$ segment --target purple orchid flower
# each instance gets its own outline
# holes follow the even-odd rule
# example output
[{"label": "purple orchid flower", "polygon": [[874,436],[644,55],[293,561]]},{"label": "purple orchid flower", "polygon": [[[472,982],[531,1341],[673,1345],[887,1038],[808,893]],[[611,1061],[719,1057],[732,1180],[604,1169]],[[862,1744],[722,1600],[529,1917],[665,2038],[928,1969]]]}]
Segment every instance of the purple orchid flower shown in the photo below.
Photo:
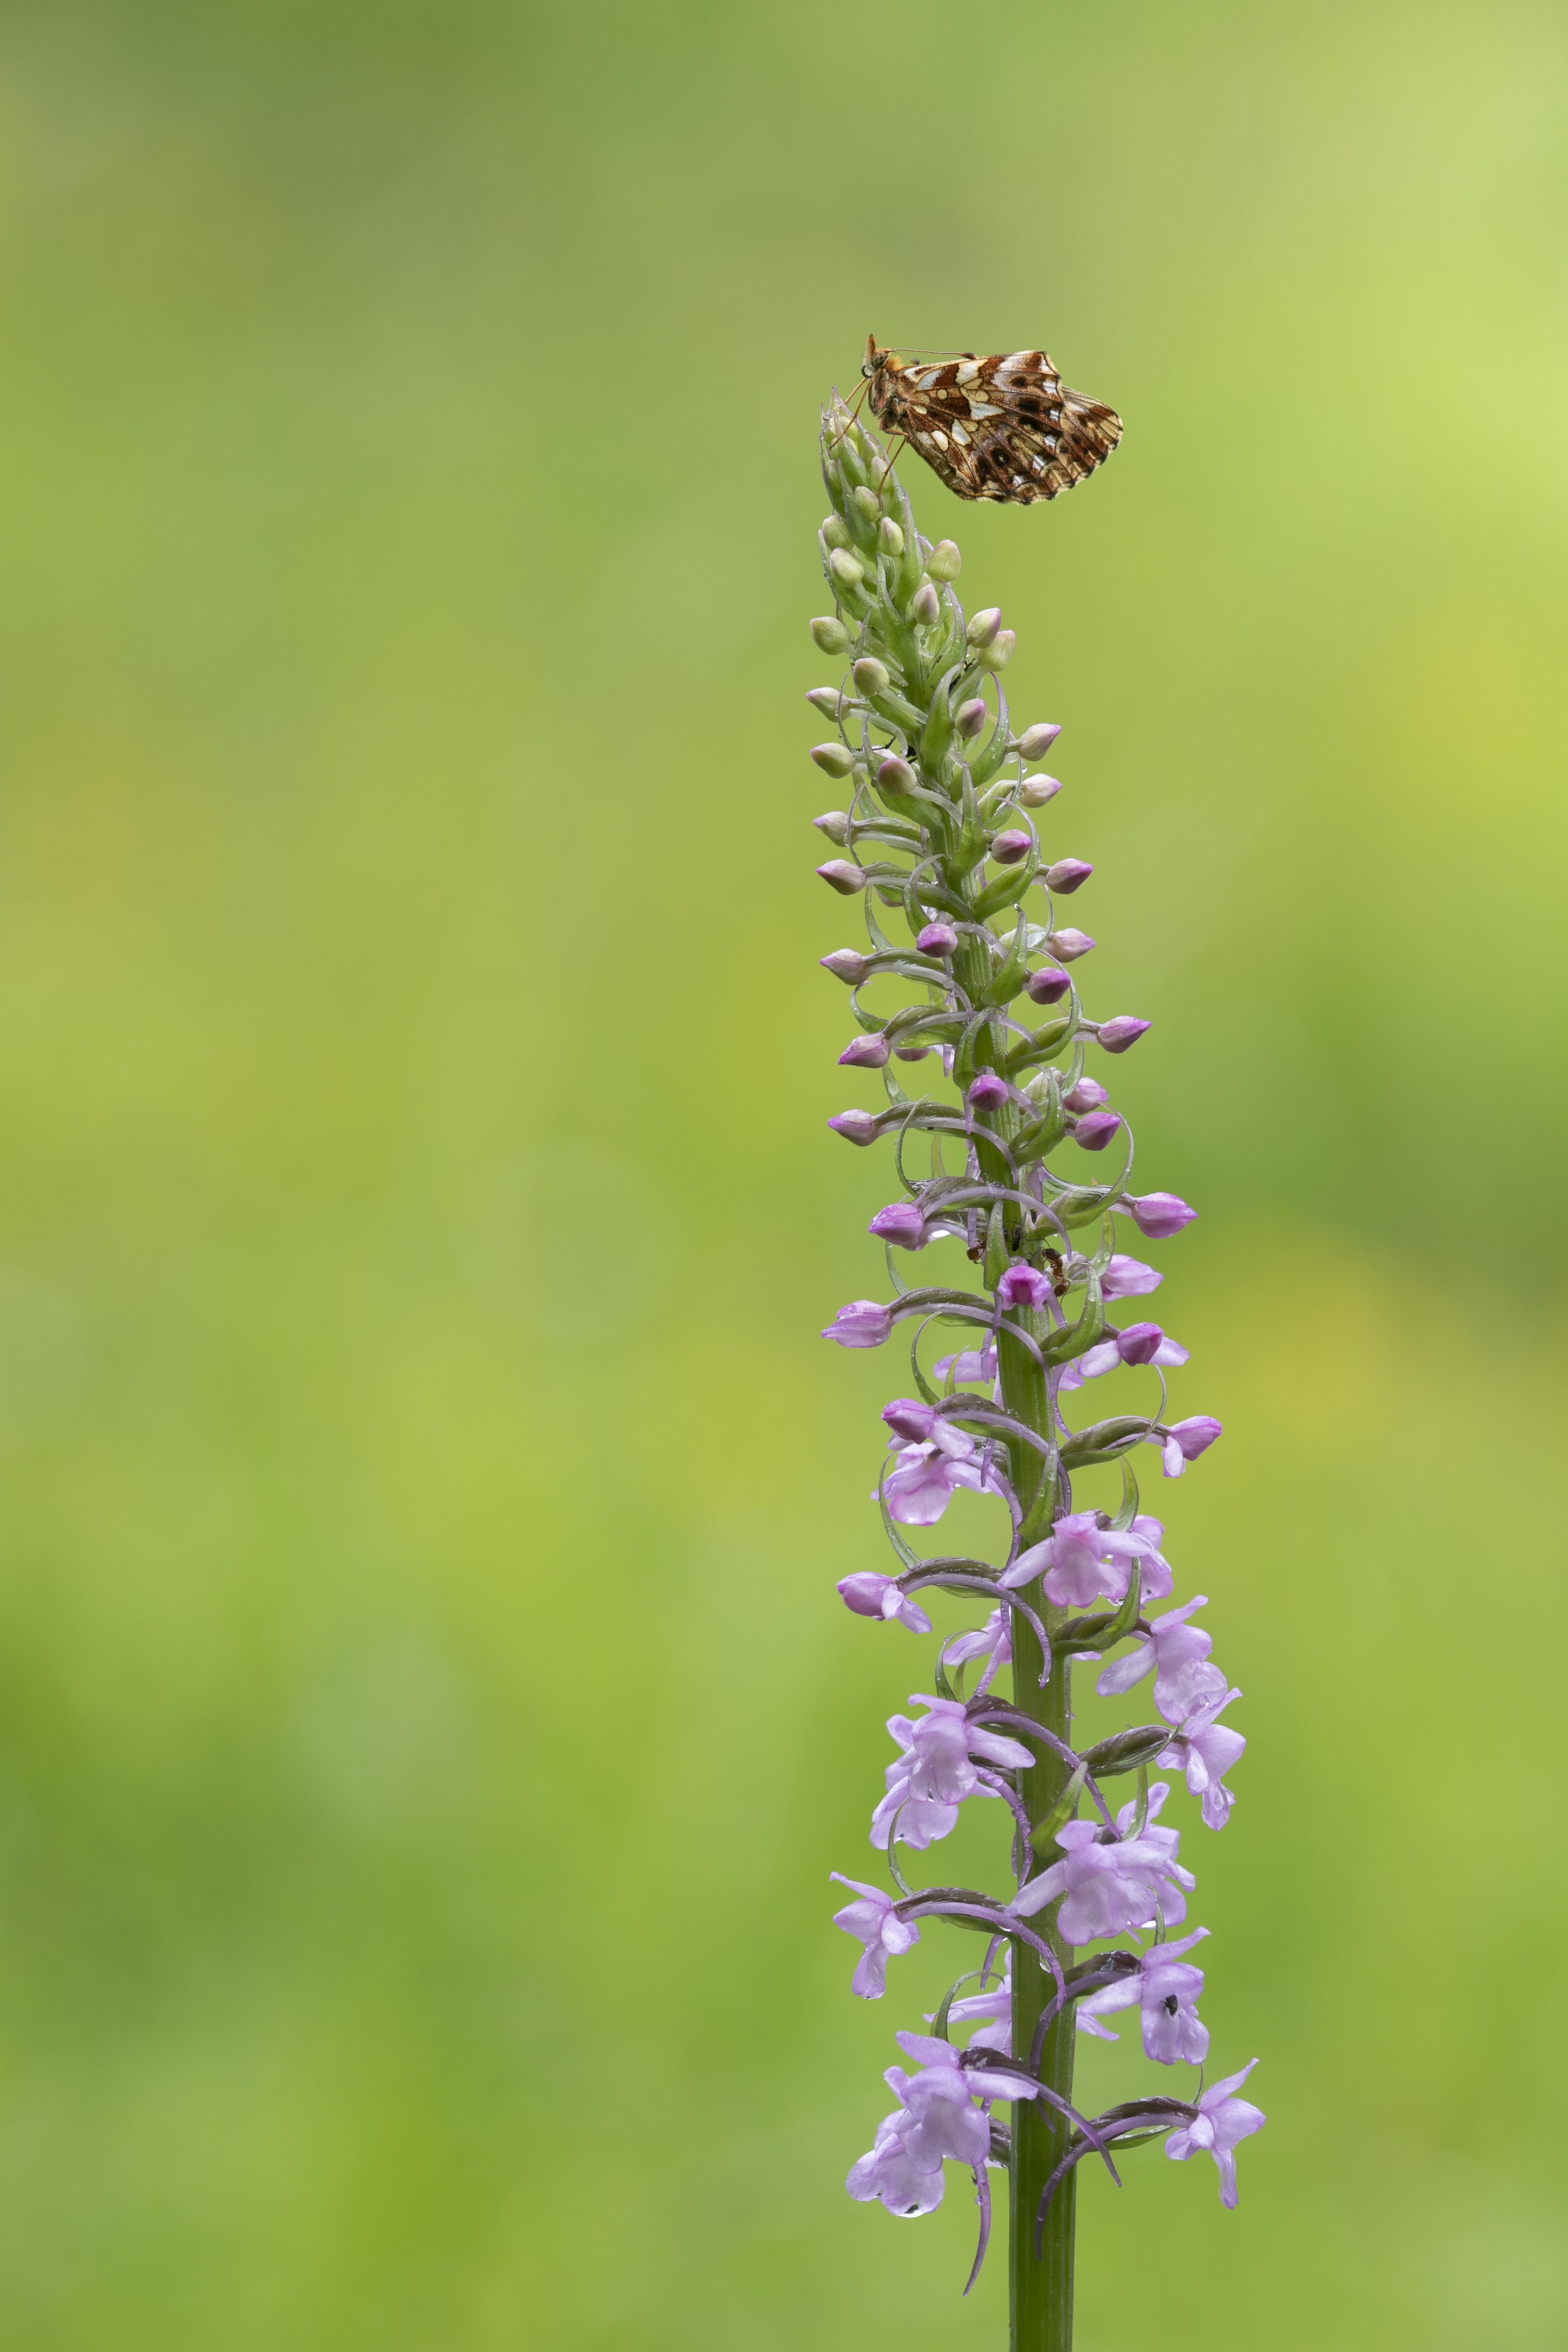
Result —
[{"label": "purple orchid flower", "polygon": [[1129,1196],[1114,1204],[1119,1212],[1130,1215],[1146,1238],[1158,1239],[1172,1237],[1197,1216],[1198,1213],[1178,1196],[1163,1191],[1141,1196]]},{"label": "purple orchid flower", "polygon": [[997,1356],[994,1339],[988,1338],[979,1349],[961,1350],[936,1360],[932,1369],[936,1377],[945,1381],[951,1377],[956,1387],[988,1387],[995,1381],[997,1370]]},{"label": "purple orchid flower", "polygon": [[1046,1596],[1058,1606],[1089,1607],[1101,1598],[1118,1603],[1126,1597],[1134,1561],[1144,1565],[1143,1591],[1150,1597],[1162,1597],[1171,1590],[1170,1570],[1159,1552],[1160,1523],[1137,1520],[1125,1531],[1101,1526],[1100,1514],[1085,1511],[1066,1516],[1057,1521],[1051,1537],[1024,1551],[999,1579],[1004,1589],[1016,1589],[1044,1573]]},{"label": "purple orchid flower", "polygon": [[1234,1687],[1198,1705],[1184,1719],[1158,1760],[1163,1766],[1184,1771],[1188,1791],[1202,1799],[1202,1817],[1206,1826],[1216,1831],[1225,1827],[1235,1801],[1234,1793],[1224,1785],[1224,1774],[1238,1760],[1247,1743],[1245,1736],[1215,1720],[1225,1707],[1243,1695]]},{"label": "purple orchid flower", "polygon": [[1126,1364],[1139,1365],[1151,1363],[1163,1368],[1176,1368],[1190,1360],[1190,1350],[1152,1323],[1142,1323],[1112,1334],[1062,1367],[1058,1383],[1064,1391],[1080,1387],[1085,1380],[1100,1377]]},{"label": "purple orchid flower", "polygon": [[822,1330],[821,1336],[836,1340],[840,1346],[849,1349],[868,1349],[885,1344],[892,1328],[891,1310],[881,1303],[862,1299],[850,1302],[838,1310],[832,1324]]},{"label": "purple orchid flower", "polygon": [[860,2202],[879,2200],[895,2218],[914,2218],[933,2211],[942,2203],[945,2189],[945,2176],[940,2158],[933,2164],[915,2159],[905,2142],[904,2132],[913,2128],[913,2120],[901,2106],[879,2124],[873,2148],[852,2167],[845,2182],[849,2196]]},{"label": "purple orchid flower", "polygon": [[1011,2014],[1012,1994],[1010,1969],[1005,1969],[998,1983],[987,1990],[952,2001],[949,2008],[949,2023],[961,2026],[974,2023],[977,2029],[969,2036],[969,2049],[987,2049],[1003,2057],[1011,2057]]},{"label": "purple orchid flower", "polygon": [[[1187,1463],[1196,1460],[1223,1433],[1223,1423],[1211,1416],[1194,1416],[1168,1427],[1163,1438],[1163,1467],[1167,1477],[1176,1477],[1182,1475]],[[1162,1443],[1158,1437],[1152,1442]]]},{"label": "purple orchid flower", "polygon": [[896,1820],[900,1840],[918,1851],[949,1834],[957,1821],[960,1804],[970,1795],[995,1795],[976,1769],[976,1761],[1007,1769],[1026,1768],[1036,1759],[1020,1741],[989,1731],[971,1720],[963,1703],[913,1694],[910,1703],[929,1710],[919,1719],[895,1715],[887,1725],[901,1753],[886,1769],[887,1792],[872,1815],[871,1843],[886,1851]]},{"label": "purple orchid flower", "polygon": [[[880,1492],[891,1517],[900,1525],[925,1527],[938,1523],[954,1493],[962,1489],[1007,1497],[1009,1491],[999,1465],[990,1449],[983,1452],[974,1440],[931,1409],[910,1400],[900,1400],[887,1408],[883,1416],[892,1424],[898,1465],[886,1475]],[[900,1445],[900,1435],[910,1440]]]},{"label": "purple orchid flower", "polygon": [[1008,1612],[1000,1607],[992,1612],[982,1628],[970,1630],[950,1639],[942,1647],[942,1655],[949,1670],[958,1668],[977,1658],[987,1661],[976,1683],[973,1696],[983,1695],[998,1669],[1013,1663]]},{"label": "purple orchid flower", "polygon": [[893,1203],[880,1210],[870,1222],[868,1231],[874,1235],[899,1246],[913,1251],[922,1248],[929,1237],[922,1213],[916,1202],[907,1201]]},{"label": "purple orchid flower", "polygon": [[1159,1286],[1164,1279],[1163,1273],[1132,1256],[1119,1253],[1112,1255],[1100,1277],[1101,1296],[1108,1300],[1123,1297],[1146,1295]]},{"label": "purple orchid flower", "polygon": [[1038,2096],[1038,2085],[1014,2073],[963,2067],[953,2046],[940,2038],[900,2031],[895,2037],[907,2054],[921,2062],[912,2075],[898,2066],[888,2070],[885,2078],[901,2100],[913,2126],[903,2131],[906,2145],[915,2160],[952,2158],[972,2166],[984,2165],[990,2151],[989,2123],[977,2101]]},{"label": "purple orchid flower", "polygon": [[1168,1784],[1160,1781],[1150,1789],[1146,1825],[1139,1837],[1130,1836],[1135,1807],[1128,1805],[1118,1817],[1119,1837],[1113,1840],[1088,1821],[1070,1821],[1056,1835],[1065,1857],[1026,1883],[1009,1906],[1018,1916],[1030,1916],[1059,1895],[1058,1928],[1068,1942],[1077,1945],[1144,1927],[1159,1920],[1178,1927],[1185,1918],[1185,1894],[1196,1882],[1176,1861],[1180,1832],[1153,1826],[1168,1793]]},{"label": "purple orchid flower", "polygon": [[1134,1686],[1153,1667],[1155,1674],[1155,1704],[1169,1723],[1180,1724],[1198,1706],[1226,1689],[1226,1677],[1208,1662],[1213,1640],[1206,1631],[1188,1622],[1195,1611],[1206,1605],[1206,1596],[1200,1595],[1181,1608],[1153,1620],[1149,1633],[1136,1637],[1131,1649],[1105,1667],[1096,1682],[1096,1692],[1100,1696],[1121,1696]]},{"label": "purple orchid flower", "polygon": [[1115,2041],[1121,2038],[1100,2021],[1107,2015],[1127,2008],[1140,2006],[1143,2045],[1147,2056],[1162,2063],[1203,2063],[1211,2038],[1193,2006],[1204,1989],[1205,1971],[1182,1958],[1210,1932],[1202,1926],[1178,1942],[1155,1943],[1141,1954],[1139,1976],[1123,1979],[1076,2002],[1079,2027],[1096,2038]]},{"label": "purple orchid flower", "polygon": [[879,1999],[885,1991],[887,1964],[889,1957],[900,1956],[920,1942],[919,1926],[898,1916],[894,1899],[874,1885],[852,1880],[835,1871],[831,1879],[852,1889],[860,1899],[844,1906],[834,1915],[833,1924],[860,1941],[864,1948],[852,1979],[852,1991],[865,2000]]},{"label": "purple orchid flower", "polygon": [[858,1571],[837,1581],[837,1589],[847,1605],[854,1613],[884,1621],[896,1621],[914,1633],[923,1634],[931,1630],[930,1618],[912,1597],[902,1592],[896,1577],[874,1571]]},{"label": "purple orchid flower", "polygon": [[1238,2202],[1234,2148],[1243,2138],[1263,2128],[1267,2117],[1256,2105],[1234,2095],[1258,2062],[1255,2059],[1240,2071],[1219,2081],[1198,2100],[1198,2119],[1172,2134],[1165,2143],[1165,2154],[1174,2160],[1185,2160],[1198,2151],[1212,2154],[1220,2174],[1222,2204],[1233,2210]]}]

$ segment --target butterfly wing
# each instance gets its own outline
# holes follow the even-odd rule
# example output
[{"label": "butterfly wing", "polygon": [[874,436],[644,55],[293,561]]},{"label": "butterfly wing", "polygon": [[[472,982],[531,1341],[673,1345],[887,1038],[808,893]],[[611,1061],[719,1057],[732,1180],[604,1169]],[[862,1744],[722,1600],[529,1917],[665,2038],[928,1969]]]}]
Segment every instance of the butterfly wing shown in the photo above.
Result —
[{"label": "butterfly wing", "polygon": [[886,393],[879,412],[890,429],[905,432],[919,453],[958,497],[1028,504],[1052,498],[1086,478],[1113,451],[1122,433],[1121,420],[1112,409],[1066,388],[1047,355],[1037,350],[922,366],[916,362],[884,367]]}]

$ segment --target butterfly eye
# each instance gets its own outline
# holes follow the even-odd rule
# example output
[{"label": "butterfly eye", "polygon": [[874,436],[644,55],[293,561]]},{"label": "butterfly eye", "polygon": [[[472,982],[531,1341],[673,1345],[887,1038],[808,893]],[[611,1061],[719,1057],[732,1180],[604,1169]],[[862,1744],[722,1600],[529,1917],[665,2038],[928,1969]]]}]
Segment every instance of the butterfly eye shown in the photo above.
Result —
[{"label": "butterfly eye", "polygon": [[870,379],[875,372],[872,362],[868,361],[862,363],[862,373],[863,378]]}]

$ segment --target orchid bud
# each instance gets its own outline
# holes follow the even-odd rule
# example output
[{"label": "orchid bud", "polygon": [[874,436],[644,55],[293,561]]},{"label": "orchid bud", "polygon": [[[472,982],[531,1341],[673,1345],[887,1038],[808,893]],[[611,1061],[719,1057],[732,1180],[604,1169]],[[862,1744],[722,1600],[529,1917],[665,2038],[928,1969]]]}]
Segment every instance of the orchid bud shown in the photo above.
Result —
[{"label": "orchid bud", "polygon": [[820,964],[847,985],[858,985],[871,971],[871,960],[860,951],[845,949],[837,950],[819,960]]},{"label": "orchid bud", "polygon": [[1223,1423],[1211,1416],[1193,1416],[1169,1427],[1166,1450],[1173,1444],[1185,1462],[1195,1461],[1223,1433]]},{"label": "orchid bud", "polygon": [[817,616],[811,621],[810,629],[813,639],[818,649],[826,655],[842,654],[848,649],[850,639],[847,632],[841,622],[835,616]]},{"label": "orchid bud", "polygon": [[923,1215],[918,1205],[911,1202],[900,1202],[885,1207],[870,1221],[868,1231],[874,1235],[894,1245],[916,1251],[924,1245],[925,1237]]},{"label": "orchid bud", "polygon": [[915,1444],[930,1443],[937,1432],[951,1436],[943,1421],[930,1406],[912,1399],[897,1399],[883,1408],[880,1417],[892,1432],[907,1443]]},{"label": "orchid bud", "polygon": [[867,520],[875,520],[880,513],[880,502],[875,491],[865,486],[859,486],[852,492],[853,502]]},{"label": "orchid bud", "polygon": [[915,1630],[930,1631],[930,1622],[915,1602],[901,1598],[896,1577],[873,1571],[856,1571],[838,1580],[836,1588],[847,1605],[853,1612],[870,1619],[884,1621],[896,1614]]},{"label": "orchid bud", "polygon": [[1006,1081],[994,1071],[983,1071],[973,1079],[967,1091],[967,1099],[976,1109],[986,1110],[997,1108],[1008,1101],[1010,1090]]},{"label": "orchid bud", "polygon": [[852,1108],[830,1118],[826,1124],[847,1139],[859,1146],[868,1146],[876,1139],[879,1129],[879,1121],[875,1115],[863,1109]]},{"label": "orchid bud", "polygon": [[950,923],[937,921],[926,925],[917,936],[916,946],[922,953],[945,958],[952,955],[958,946],[959,934]]},{"label": "orchid bud", "polygon": [[926,570],[932,580],[949,584],[957,579],[962,568],[962,556],[958,546],[950,540],[942,540],[932,547],[926,559]]},{"label": "orchid bud", "polygon": [[891,684],[890,674],[884,664],[874,656],[867,656],[856,660],[851,674],[858,691],[868,698],[886,695]]},{"label": "orchid bud", "polygon": [[864,580],[863,567],[846,548],[834,548],[828,559],[828,571],[836,581],[851,590],[859,587]]},{"label": "orchid bud", "polygon": [[915,788],[918,781],[914,769],[908,761],[899,756],[890,756],[881,761],[877,772],[877,782],[882,792],[897,794],[908,793]]},{"label": "orchid bud", "polygon": [[1042,758],[1062,730],[1058,723],[1039,722],[1028,727],[1017,740],[1017,748],[1026,761],[1031,761]]},{"label": "orchid bud", "polygon": [[1054,863],[1047,871],[1043,878],[1047,886],[1052,892],[1066,895],[1077,891],[1094,871],[1092,864],[1075,858],[1066,858]]},{"label": "orchid bud", "polygon": [[854,756],[843,743],[828,741],[812,747],[810,757],[822,771],[837,780],[847,779],[853,772],[855,765]]},{"label": "orchid bud", "polygon": [[1063,1097],[1064,1105],[1075,1113],[1090,1111],[1103,1106],[1109,1099],[1108,1090],[1097,1081],[1088,1076],[1081,1076]]},{"label": "orchid bud", "polygon": [[966,700],[960,705],[954,714],[954,726],[958,735],[966,740],[972,740],[981,732],[986,723],[987,707],[984,699],[979,698]]},{"label": "orchid bud", "polygon": [[890,1048],[885,1036],[879,1033],[857,1036],[837,1058],[841,1066],[882,1068],[889,1060]]},{"label": "orchid bud", "polygon": [[1115,1345],[1123,1363],[1133,1366],[1144,1365],[1152,1361],[1164,1338],[1163,1328],[1152,1322],[1141,1322],[1113,1335]]},{"label": "orchid bud", "polygon": [[809,689],[805,697],[807,702],[822,713],[836,720],[844,717],[847,707],[845,698],[837,688],[825,686]]},{"label": "orchid bud", "polygon": [[868,1300],[855,1300],[839,1308],[832,1324],[822,1331],[821,1336],[834,1339],[847,1349],[868,1349],[884,1344],[892,1328],[892,1315],[887,1306]]},{"label": "orchid bud", "polygon": [[836,891],[844,896],[855,895],[866,887],[868,877],[863,868],[846,859],[833,859],[817,867],[816,872]]},{"label": "orchid bud", "polygon": [[830,550],[837,551],[847,550],[851,543],[849,534],[843,521],[837,515],[831,514],[825,519],[821,528],[822,537]]},{"label": "orchid bud", "polygon": [[1037,772],[1023,779],[1017,789],[1017,798],[1022,804],[1031,808],[1043,806],[1055,797],[1062,788],[1060,781],[1042,772]]},{"label": "orchid bud", "polygon": [[941,603],[935,586],[928,580],[921,583],[911,603],[911,615],[916,623],[924,626],[933,626],[941,618]]},{"label": "orchid bud", "polygon": [[1160,1271],[1129,1255],[1114,1254],[1100,1276],[1101,1297],[1108,1300],[1124,1297],[1146,1295],[1159,1286],[1164,1278]]},{"label": "orchid bud", "polygon": [[842,811],[825,812],[812,820],[814,827],[841,846],[847,845],[849,835],[850,820],[847,813]]},{"label": "orchid bud", "polygon": [[1068,974],[1047,965],[1030,974],[1025,983],[1025,992],[1035,1003],[1050,1004],[1058,1003],[1069,990],[1071,983]]},{"label": "orchid bud", "polygon": [[1199,1213],[1177,1196],[1159,1191],[1144,1196],[1128,1196],[1115,1205],[1131,1216],[1141,1231],[1149,1239],[1171,1238],[1196,1217]]},{"label": "orchid bud", "polygon": [[990,844],[990,855],[997,863],[1006,866],[1019,864],[1028,856],[1033,846],[1032,835],[1021,830],[1010,828],[998,832]]},{"label": "orchid bud", "polygon": [[927,1044],[918,1043],[900,1045],[894,1048],[895,1057],[906,1063],[919,1062],[928,1057],[931,1049]]},{"label": "orchid bud", "polygon": [[837,1580],[837,1589],[847,1607],[856,1613],[879,1621],[883,1615],[883,1596],[889,1586],[896,1583],[896,1580],[876,1571],[858,1571]]},{"label": "orchid bud", "polygon": [[1066,963],[1090,952],[1096,943],[1093,938],[1079,929],[1069,928],[1049,931],[1047,936],[1047,941],[1053,953]]},{"label": "orchid bud", "polygon": [[1099,1024],[1099,1043],[1104,1050],[1115,1054],[1124,1052],[1151,1028],[1152,1023],[1131,1016],[1115,1016],[1111,1020]]},{"label": "orchid bud", "polygon": [[1096,1151],[1105,1149],[1115,1133],[1123,1124],[1120,1115],[1111,1110],[1095,1110],[1079,1118],[1072,1131],[1074,1140],[1084,1150]]},{"label": "orchid bud", "polygon": [[884,517],[880,525],[879,536],[880,545],[886,553],[895,559],[902,556],[904,545],[903,534],[900,525],[889,517]]},{"label": "orchid bud", "polygon": [[1045,1276],[1036,1269],[1028,1265],[1016,1265],[1007,1269],[997,1287],[997,1297],[1005,1306],[1027,1307],[1038,1311],[1044,1309],[1052,1295],[1051,1286]]},{"label": "orchid bud", "polygon": [[980,667],[991,672],[998,672],[1006,667],[1016,650],[1017,635],[1012,629],[1001,629],[988,645],[980,650],[976,657]]},{"label": "orchid bud", "polygon": [[996,636],[1001,625],[1002,616],[1000,607],[992,607],[980,610],[971,616],[966,626],[966,638],[972,647],[979,649],[990,645]]}]

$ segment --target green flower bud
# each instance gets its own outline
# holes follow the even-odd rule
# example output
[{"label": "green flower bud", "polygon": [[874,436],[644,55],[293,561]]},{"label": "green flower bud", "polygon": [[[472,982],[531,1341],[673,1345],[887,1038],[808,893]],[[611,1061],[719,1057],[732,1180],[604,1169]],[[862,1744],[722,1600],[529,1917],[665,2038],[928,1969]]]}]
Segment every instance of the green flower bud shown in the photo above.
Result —
[{"label": "green flower bud", "polygon": [[880,513],[880,502],[875,491],[868,487],[860,486],[853,491],[853,502],[868,521],[877,520]]},{"label": "green flower bud", "polygon": [[851,543],[850,536],[843,521],[837,515],[829,515],[821,526],[821,535],[830,549],[847,549]]},{"label": "green flower bud", "polygon": [[839,846],[847,845],[850,821],[847,813],[842,811],[830,811],[818,815],[812,821],[814,825]]},{"label": "green flower bud", "polygon": [[858,588],[863,583],[864,573],[861,564],[842,547],[835,547],[829,556],[828,570],[836,581],[849,588]]},{"label": "green flower bud", "polygon": [[825,772],[837,779],[846,779],[853,772],[855,764],[853,756],[842,742],[823,742],[811,749],[810,758]]},{"label": "green flower bud", "polygon": [[1043,806],[1057,795],[1062,788],[1059,780],[1041,772],[1025,777],[1017,789],[1017,798],[1023,805],[1033,808]]},{"label": "green flower bud", "polygon": [[845,712],[845,698],[838,688],[818,687],[809,690],[805,698],[809,704],[834,720],[840,719]]},{"label": "green flower bud", "polygon": [[935,586],[928,580],[923,582],[914,596],[911,605],[911,616],[917,624],[925,626],[934,625],[941,619],[941,605]]},{"label": "green flower bud", "polygon": [[966,636],[970,645],[977,649],[989,646],[995,638],[1000,628],[1002,616],[1000,608],[991,607],[976,612],[969,620],[966,628]]},{"label": "green flower bud", "polygon": [[852,675],[858,691],[863,695],[873,697],[886,695],[891,684],[890,674],[885,665],[874,656],[867,656],[857,660],[853,667]]},{"label": "green flower bud", "polygon": [[884,517],[880,526],[879,541],[884,551],[890,556],[896,558],[901,557],[904,546],[903,534],[900,526],[890,518]]},{"label": "green flower bud", "polygon": [[1000,629],[992,640],[978,652],[977,659],[981,667],[995,673],[1006,667],[1016,648],[1016,633],[1009,629]]},{"label": "green flower bud", "polygon": [[954,714],[954,724],[959,736],[967,740],[973,740],[984,729],[988,714],[987,706],[983,698],[973,698],[962,703]]},{"label": "green flower bud", "polygon": [[931,549],[926,560],[926,570],[931,579],[942,583],[952,583],[957,579],[962,568],[962,554],[956,543],[944,539]]},{"label": "green flower bud", "polygon": [[842,654],[847,650],[850,643],[849,635],[843,625],[836,616],[817,616],[810,622],[811,635],[818,649],[826,655]]},{"label": "green flower bud", "polygon": [[883,792],[896,794],[907,793],[914,789],[917,780],[914,769],[908,761],[896,756],[889,756],[882,761],[877,772],[878,785]]}]

